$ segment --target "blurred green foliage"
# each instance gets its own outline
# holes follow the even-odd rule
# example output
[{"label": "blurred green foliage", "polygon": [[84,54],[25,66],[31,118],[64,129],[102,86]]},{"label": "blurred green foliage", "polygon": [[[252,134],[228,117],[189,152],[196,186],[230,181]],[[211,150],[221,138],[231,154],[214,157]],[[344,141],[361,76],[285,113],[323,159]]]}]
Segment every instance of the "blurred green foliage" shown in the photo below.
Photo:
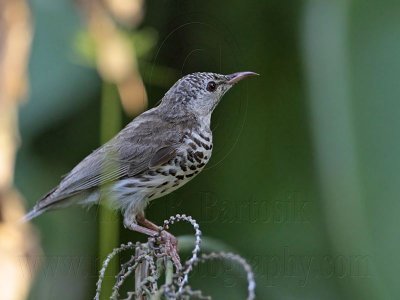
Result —
[{"label": "blurred green foliage", "polygon": [[[240,84],[226,95],[213,116],[215,146],[212,160],[206,170],[186,186],[150,205],[146,215],[157,223],[176,212],[190,214],[200,223],[203,233],[230,246],[252,263],[256,273],[258,299],[397,299],[400,294],[397,278],[400,244],[398,230],[400,145],[396,129],[400,119],[398,74],[400,70],[400,2],[395,0],[335,1],[318,0],[298,1],[166,1],[147,1],[145,21],[136,33],[126,35],[134,41],[150,101],[149,106],[154,106],[174,81],[182,75],[197,71],[231,72],[249,70],[262,74],[259,78]],[[31,92],[29,102],[21,108],[20,123],[23,143],[18,156],[16,179],[18,187],[31,205],[78,162],[99,145],[101,81],[94,71],[77,60],[77,47],[90,60],[93,50],[72,1],[33,0],[31,4],[35,19],[35,34],[30,65]],[[45,253],[45,260],[32,292],[31,299],[88,299],[94,295],[98,258],[97,209],[73,208],[46,214],[36,220]],[[230,266],[214,265],[200,268],[191,285],[218,299],[245,299],[245,279],[237,276]],[[121,242],[143,240],[143,236],[121,229]],[[178,226],[171,229],[175,234],[189,234],[190,227]]]}]

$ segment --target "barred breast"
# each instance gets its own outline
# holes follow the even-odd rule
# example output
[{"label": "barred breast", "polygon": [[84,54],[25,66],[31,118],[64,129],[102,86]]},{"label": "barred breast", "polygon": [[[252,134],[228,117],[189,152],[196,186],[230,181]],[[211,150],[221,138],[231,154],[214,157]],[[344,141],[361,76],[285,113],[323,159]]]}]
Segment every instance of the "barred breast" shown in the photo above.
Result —
[{"label": "barred breast", "polygon": [[183,135],[182,145],[178,150],[176,156],[163,165],[155,169],[146,171],[141,174],[115,182],[110,189],[110,193],[115,195],[107,204],[116,209],[128,210],[134,214],[143,210],[149,201],[159,198],[172,192],[188,182],[201,172],[211,157],[213,145],[211,131],[203,130],[193,130]]},{"label": "barred breast", "polygon": [[212,135],[203,133],[197,131],[193,131],[185,134],[183,138],[183,145],[179,150],[175,158],[171,159],[168,163],[152,171],[148,171],[148,175],[154,179],[149,182],[157,181],[158,185],[154,189],[147,197],[151,200],[158,198],[174,191],[188,182],[201,172],[211,157],[213,145],[212,142]]}]

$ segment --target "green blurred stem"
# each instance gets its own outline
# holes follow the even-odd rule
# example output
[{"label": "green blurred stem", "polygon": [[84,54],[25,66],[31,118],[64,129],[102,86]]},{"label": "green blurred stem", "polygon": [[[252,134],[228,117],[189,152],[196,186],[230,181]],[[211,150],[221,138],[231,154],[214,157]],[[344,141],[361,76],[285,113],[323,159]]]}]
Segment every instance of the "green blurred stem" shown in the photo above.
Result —
[{"label": "green blurred stem", "polygon": [[[172,284],[173,280],[174,272],[173,262],[169,259],[165,262],[165,284],[168,285]],[[164,288],[162,288],[156,292],[151,298],[151,300],[159,300],[161,299],[164,292]]]},{"label": "green blurred stem", "polygon": [[[371,248],[367,230],[368,226],[366,219],[365,205],[360,182],[360,172],[358,161],[354,123],[354,117],[357,113],[352,110],[351,72],[349,37],[351,0],[329,1],[318,1],[310,0],[305,2],[302,33],[303,41],[303,51],[310,103],[310,109],[316,160],[322,197],[321,204],[325,214],[325,218],[329,236],[335,255],[354,255],[354,253],[371,253]],[[355,295],[353,298],[366,299],[379,299],[377,277],[366,278],[362,282],[351,276],[345,281],[338,281],[342,288]],[[370,267],[374,268],[373,261]]]},{"label": "green blurred stem", "polygon": [[172,284],[173,278],[173,264],[171,260],[169,258],[166,263],[165,275],[166,279],[165,281],[166,285],[168,285]]},{"label": "green blurred stem", "polygon": [[[101,110],[101,144],[105,143],[119,131],[121,127],[121,108],[117,90],[114,84],[104,82],[102,87]],[[106,207],[101,205],[99,208],[99,249],[100,265],[105,258],[119,243],[119,220],[118,215]],[[113,260],[108,267],[102,290],[101,299],[109,299],[114,282],[114,276],[116,275],[118,268],[117,260]]]}]

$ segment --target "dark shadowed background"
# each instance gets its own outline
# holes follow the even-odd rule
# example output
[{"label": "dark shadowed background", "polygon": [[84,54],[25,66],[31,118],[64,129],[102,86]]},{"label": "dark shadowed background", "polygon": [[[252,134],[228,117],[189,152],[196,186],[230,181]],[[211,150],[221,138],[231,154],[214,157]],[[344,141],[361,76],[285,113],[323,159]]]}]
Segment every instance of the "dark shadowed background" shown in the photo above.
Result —
[{"label": "dark shadowed background", "polygon": [[[214,141],[213,157],[206,169],[194,180],[174,193],[153,202],[147,210],[147,217],[157,223],[176,213],[187,213],[198,221],[204,235],[222,242],[248,260],[256,273],[257,299],[397,299],[400,295],[397,276],[400,268],[399,200],[400,188],[400,141],[398,131],[400,120],[400,2],[395,0],[334,1],[322,0],[294,1],[179,1],[146,1],[143,19],[134,29],[122,29],[135,40],[138,67],[148,94],[148,107],[153,107],[176,80],[190,72],[209,71],[227,74],[239,71],[253,71],[262,75],[241,83],[227,94],[213,115]],[[55,185],[62,175],[102,143],[101,127],[114,126],[118,116],[101,108],[106,85],[84,55],[86,25],[74,1],[32,0],[31,5],[35,28],[29,68],[30,92],[28,101],[20,110],[21,145],[17,160],[16,185],[26,198],[28,207]],[[89,209],[75,208],[47,213],[34,221],[45,253],[36,259],[42,263],[29,299],[91,299],[94,295],[99,260],[98,208]],[[200,267],[190,284],[217,299],[246,299],[246,283],[244,275],[236,272],[230,265],[212,264]],[[146,240],[143,236],[131,233],[120,226],[120,241]],[[175,234],[193,234],[190,226],[178,224],[170,230]],[[115,113],[122,116],[119,126],[127,124],[131,118],[122,108]],[[99,221],[114,224],[119,220],[112,217]]]}]

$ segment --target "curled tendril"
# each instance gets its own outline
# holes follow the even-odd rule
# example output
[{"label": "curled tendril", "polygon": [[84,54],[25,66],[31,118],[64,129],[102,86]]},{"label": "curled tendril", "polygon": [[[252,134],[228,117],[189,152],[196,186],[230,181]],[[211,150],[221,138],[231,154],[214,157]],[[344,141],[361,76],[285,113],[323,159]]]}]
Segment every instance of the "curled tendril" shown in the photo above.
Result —
[{"label": "curled tendril", "polygon": [[[132,256],[127,262],[121,265],[121,270],[116,277],[116,281],[113,287],[110,299],[114,300],[118,299],[120,289],[128,277],[141,265],[145,263],[148,276],[141,278],[136,278],[139,285],[134,292],[128,292],[126,300],[134,299],[139,296],[137,293],[145,293],[153,300],[161,299],[162,294],[166,299],[211,299],[211,297],[202,295],[202,291],[194,290],[188,285],[189,281],[189,275],[195,266],[210,260],[220,259],[233,261],[241,265],[247,275],[248,289],[248,293],[247,300],[251,300],[255,299],[255,285],[254,274],[251,267],[244,258],[239,255],[229,252],[214,252],[200,255],[202,234],[198,223],[190,216],[177,214],[164,221],[163,225],[156,236],[149,238],[148,242],[143,244],[130,242],[114,249],[106,258],[99,272],[99,276],[96,286],[96,294],[93,300],[99,300],[103,281],[107,267],[112,259],[123,251],[130,250],[135,250],[136,254]],[[190,223],[193,227],[195,231],[195,243],[191,256],[185,263],[183,270],[178,270],[177,266],[174,274],[171,260],[164,252],[164,247],[155,247],[154,242],[169,226],[182,221]],[[165,267],[166,278],[172,278],[158,288],[158,283],[161,273]]]}]

